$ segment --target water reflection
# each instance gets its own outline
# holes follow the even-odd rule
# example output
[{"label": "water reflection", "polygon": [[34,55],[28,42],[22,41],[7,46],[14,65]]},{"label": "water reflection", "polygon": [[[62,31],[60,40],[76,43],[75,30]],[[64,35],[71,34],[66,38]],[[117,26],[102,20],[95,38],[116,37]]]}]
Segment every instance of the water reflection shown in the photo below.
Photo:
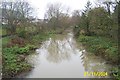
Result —
[{"label": "water reflection", "polygon": [[[24,77],[33,78],[83,78],[85,77],[84,74],[85,71],[108,71],[110,69],[109,65],[105,64],[104,65],[105,61],[100,58],[96,57],[97,56],[89,55],[85,50],[81,50],[78,48],[77,48],[78,46],[73,37],[73,34],[71,33],[70,32],[67,36],[63,37],[59,35],[58,37],[54,38],[50,38],[49,40],[45,41],[41,47],[42,48],[37,49],[36,52],[37,53],[39,53],[35,55],[31,55],[28,59],[28,62],[34,66],[33,70],[26,76]],[[89,77],[88,75],[87,77]]]},{"label": "water reflection", "polygon": [[46,59],[51,62],[58,63],[59,63],[63,60],[70,60],[71,58],[71,54],[75,53],[74,54],[76,53],[76,49],[74,40],[73,39],[73,35],[69,33],[67,37],[63,38],[63,40],[59,40],[58,37],[56,41],[56,39],[51,39],[51,37],[48,41],[44,42],[44,46],[43,44],[41,48],[37,50],[37,53],[39,53],[42,54],[40,53],[46,54]]},{"label": "water reflection", "polygon": [[100,72],[101,72],[101,71],[110,73],[110,71],[111,65],[107,64],[105,64],[105,61],[99,57],[91,54],[85,53],[87,54],[85,54],[81,56],[83,65],[85,67],[85,71],[92,72],[90,71],[97,72],[95,71]]}]

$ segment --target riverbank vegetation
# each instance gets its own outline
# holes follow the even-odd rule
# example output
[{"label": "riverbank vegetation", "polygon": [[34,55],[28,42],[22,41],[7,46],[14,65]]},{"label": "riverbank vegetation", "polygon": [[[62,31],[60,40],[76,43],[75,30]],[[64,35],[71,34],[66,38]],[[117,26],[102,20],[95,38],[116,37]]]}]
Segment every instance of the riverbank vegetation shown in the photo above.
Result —
[{"label": "riverbank vegetation", "polygon": [[32,68],[30,64],[28,64],[28,62],[24,59],[28,56],[27,55],[34,53],[35,52],[31,52],[34,50],[38,47],[40,46],[41,42],[48,38],[48,36],[45,32],[45,29],[37,29],[41,27],[37,27],[42,25],[38,25],[37,22],[33,22],[33,20],[34,18],[31,19],[30,16],[29,16],[32,9],[28,2],[21,2],[17,1],[19,2],[3,2],[2,5],[2,14],[3,19],[2,26],[2,32],[1,36],[2,42],[2,55],[3,53],[2,59],[2,63],[3,67],[2,70],[2,74],[3,78],[10,77],[14,77],[19,74],[23,72],[28,71]]},{"label": "riverbank vegetation", "polygon": [[[78,42],[82,43],[86,47],[87,51],[88,51],[98,56],[100,56],[108,61],[108,63],[110,63],[115,65],[118,67],[114,67],[117,69],[112,69],[113,71],[113,76],[114,76],[118,79],[120,79],[120,74],[119,69],[120,63],[119,61],[120,55],[118,51],[118,26],[120,26],[120,25],[117,24],[120,22],[118,22],[120,11],[120,0],[119,2],[105,1],[101,2],[101,5],[104,5],[92,8],[92,4],[88,1],[85,7],[86,9],[82,11],[82,13],[80,16],[79,11],[76,11],[74,14],[74,16],[78,16],[75,18],[80,21],[78,21],[77,20],[76,25],[74,29],[74,33]],[[110,6],[116,4],[113,8],[114,9],[113,12],[111,11]],[[107,8],[107,9],[104,7],[105,5]]]},{"label": "riverbank vegetation", "polygon": [[63,13],[61,6],[63,5],[59,4],[54,4],[56,5],[51,4],[49,5],[45,15],[45,19],[37,19],[33,17],[35,16],[31,16],[34,10],[28,2],[21,1],[17,1],[15,2],[2,2],[1,6],[2,14],[2,29],[0,29],[2,34],[0,36],[1,36],[2,44],[2,55],[3,53],[2,60],[3,66],[2,70],[2,74],[3,78],[10,77],[14,77],[17,75],[18,75],[23,72],[31,70],[32,66],[25,60],[26,57],[31,54],[34,53],[35,49],[39,47],[42,43],[44,41],[55,34],[62,34],[69,25],[67,10]]},{"label": "riverbank vegetation", "polygon": [[[119,63],[120,63],[118,59],[120,58],[120,55],[118,49],[118,28],[119,24],[118,20],[120,17],[118,14],[120,14],[120,1],[100,1],[97,3],[99,6],[92,7],[92,3],[88,1],[86,5],[84,10],[74,10],[71,15],[69,12],[69,8],[64,8],[63,10],[63,5],[59,3],[53,4],[49,4],[45,13],[44,19],[39,19],[34,17],[32,12],[35,12],[31,5],[27,2],[22,1],[10,2],[2,2],[1,7],[0,5],[0,10],[2,10],[2,27],[2,31],[0,28],[0,33],[2,33],[0,36],[2,41],[3,67],[3,77],[15,77],[16,75],[21,73],[25,71],[29,71],[31,69],[31,65],[29,65],[25,59],[28,55],[32,54],[35,49],[41,46],[39,45],[44,41],[50,37],[54,36],[54,34],[62,34],[69,29],[73,29],[74,34],[77,41],[83,44],[83,46],[87,47],[86,50],[98,56],[100,56],[104,58],[108,63],[120,66]],[[113,76],[115,76],[118,80],[120,77],[120,71],[118,67],[116,69],[116,66],[113,70]],[[113,10],[111,12],[111,6]]]}]

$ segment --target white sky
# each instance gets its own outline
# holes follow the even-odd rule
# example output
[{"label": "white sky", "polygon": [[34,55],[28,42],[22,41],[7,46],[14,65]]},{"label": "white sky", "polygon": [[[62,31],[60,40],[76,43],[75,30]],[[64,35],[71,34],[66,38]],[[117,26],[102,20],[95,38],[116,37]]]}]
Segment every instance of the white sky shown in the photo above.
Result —
[{"label": "white sky", "polygon": [[[49,2],[50,3],[61,3],[63,6],[68,7],[70,8],[70,12],[72,12],[74,10],[80,10],[84,9],[84,7],[86,4],[88,0],[32,0],[28,0],[33,7],[35,8],[35,13],[37,14],[34,14],[38,17],[36,18],[42,18],[43,20],[44,16],[45,11],[46,13],[46,8]],[[89,0],[89,1],[93,3],[97,0]]]}]

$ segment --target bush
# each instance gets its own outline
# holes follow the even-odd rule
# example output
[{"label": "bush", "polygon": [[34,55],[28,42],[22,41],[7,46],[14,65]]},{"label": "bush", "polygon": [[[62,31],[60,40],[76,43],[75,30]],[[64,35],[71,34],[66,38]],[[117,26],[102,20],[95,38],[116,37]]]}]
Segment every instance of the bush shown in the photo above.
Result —
[{"label": "bush", "polygon": [[49,35],[44,33],[42,33],[37,35],[36,35],[32,37],[32,44],[38,45],[38,44],[47,39]]},{"label": "bush", "polygon": [[19,32],[18,35],[18,36],[22,38],[26,38],[26,36],[27,32],[24,30],[23,30]]},{"label": "bush", "polygon": [[26,43],[24,39],[16,36],[13,36],[7,45],[7,47],[13,47],[17,45],[17,46],[21,47],[25,46],[25,42]]},{"label": "bush", "polygon": [[29,49],[28,47],[21,47],[21,48],[17,46],[13,46],[15,47],[7,48],[3,49],[4,54],[5,53],[14,54],[23,54],[28,53]]},{"label": "bush", "polygon": [[[3,77],[12,77],[19,73],[23,71],[27,71],[25,70],[30,69],[31,66],[26,62],[21,60],[20,62],[19,58],[20,58],[18,54],[17,55],[18,52],[21,53],[23,52],[19,50],[23,48],[18,49],[20,48],[16,47],[12,47],[14,48],[7,48],[3,49],[3,70],[2,68],[3,73]],[[24,52],[27,50],[22,51]]]}]

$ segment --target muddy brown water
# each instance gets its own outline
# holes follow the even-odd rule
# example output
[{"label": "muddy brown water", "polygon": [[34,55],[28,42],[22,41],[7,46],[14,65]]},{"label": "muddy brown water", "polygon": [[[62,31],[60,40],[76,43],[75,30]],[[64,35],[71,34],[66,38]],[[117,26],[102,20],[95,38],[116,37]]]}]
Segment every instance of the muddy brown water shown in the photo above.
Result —
[{"label": "muddy brown water", "polygon": [[43,42],[40,48],[38,49],[36,49],[36,54],[31,54],[33,55],[28,56],[27,60],[33,67],[33,69],[25,75],[21,77],[30,78],[86,78],[97,77],[95,76],[84,76],[84,73],[87,72],[95,72],[95,71],[99,72],[103,71],[108,73],[108,76],[105,77],[110,77],[109,74],[111,66],[107,64],[106,65],[106,61],[99,57],[92,55],[84,50],[85,49],[80,48],[79,44],[77,43],[73,37],[73,33],[67,33],[69,34],[62,36],[64,35],[58,35],[54,38],[49,38],[49,40]]}]

